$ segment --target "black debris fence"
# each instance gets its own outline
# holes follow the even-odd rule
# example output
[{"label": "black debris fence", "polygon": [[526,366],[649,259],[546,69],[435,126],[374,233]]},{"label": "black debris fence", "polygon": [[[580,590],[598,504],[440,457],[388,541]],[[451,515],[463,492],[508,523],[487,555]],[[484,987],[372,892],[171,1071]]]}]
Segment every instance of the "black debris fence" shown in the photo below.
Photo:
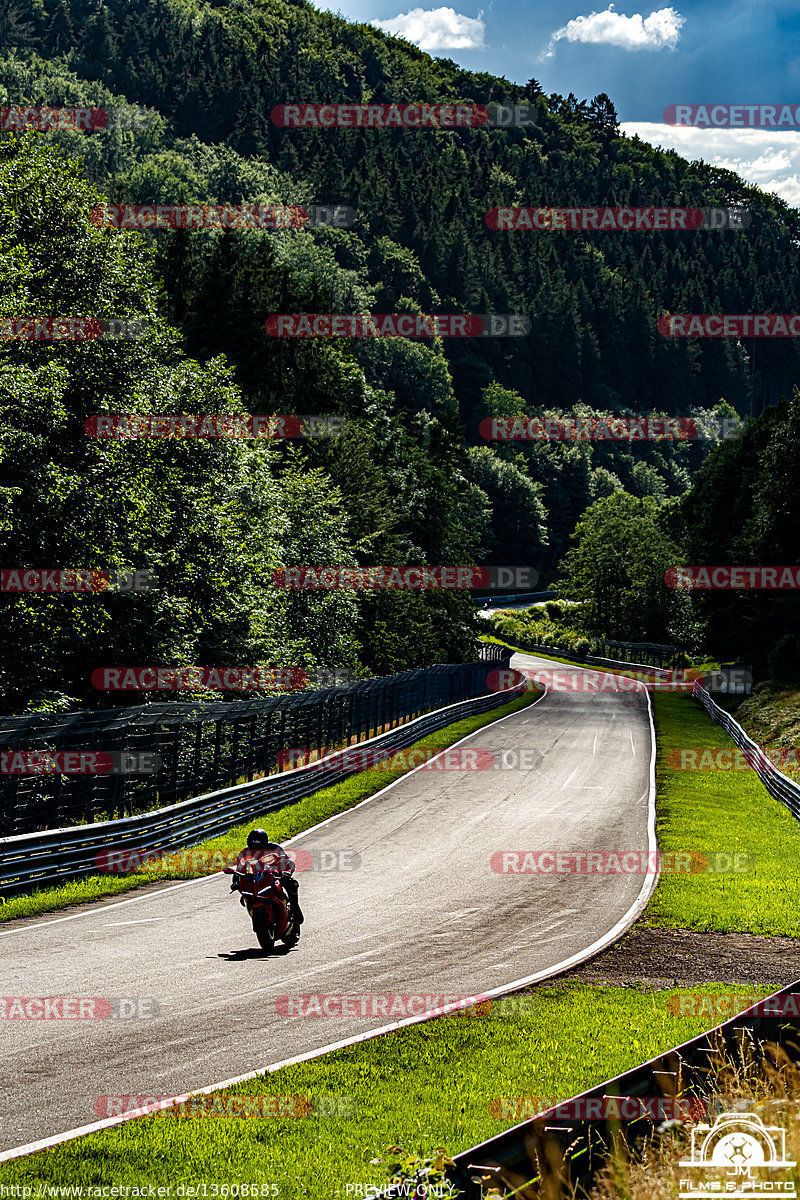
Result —
[{"label": "black debris fence", "polygon": [[[605,640],[595,643],[599,651],[596,655],[579,654],[554,640],[546,642],[512,635],[515,646],[524,653],[552,655],[577,663],[614,668],[634,668],[640,666],[650,666],[657,670],[684,670],[690,660],[680,647],[650,643],[639,643]],[[609,652],[601,655],[600,650]]]},{"label": "black debris fence", "polygon": [[610,659],[624,658],[630,661],[666,669],[681,670],[688,666],[689,659],[684,651],[678,646],[644,642],[633,642],[604,639],[599,643],[598,656]]},{"label": "black debris fence", "polygon": [[[313,691],[303,691],[266,698],[196,703],[169,702],[54,715],[0,716],[0,838],[133,814],[174,804],[187,797],[251,781],[275,771],[281,764],[281,751],[309,748],[319,751],[347,745],[436,709],[488,693],[487,663],[507,663],[511,650],[481,641],[476,662],[445,664]],[[30,773],[30,755],[44,755],[53,760],[40,772]],[[57,755],[72,755],[70,760],[53,758]]]},{"label": "black debris fence", "polygon": [[520,604],[528,602],[533,603],[557,598],[557,593],[551,589],[546,591],[519,593],[508,593],[492,595],[486,595],[476,594],[473,599],[478,607]]},{"label": "black debris fence", "polygon": [[326,758],[242,784],[122,818],[0,838],[0,898],[92,874],[132,870],[145,860],[192,846],[252,819],[261,821],[266,813],[275,811],[345,779],[361,770],[362,753],[385,758],[466,717],[487,713],[525,694],[524,684],[508,691],[492,691],[436,709],[359,743],[356,755],[335,751]]}]

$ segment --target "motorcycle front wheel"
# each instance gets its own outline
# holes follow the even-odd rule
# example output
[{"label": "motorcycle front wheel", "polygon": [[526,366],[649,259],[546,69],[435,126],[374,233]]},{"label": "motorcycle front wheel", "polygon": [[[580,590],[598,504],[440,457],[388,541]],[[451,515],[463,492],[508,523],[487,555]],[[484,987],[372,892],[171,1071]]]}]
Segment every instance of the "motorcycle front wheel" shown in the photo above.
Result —
[{"label": "motorcycle front wheel", "polygon": [[252,918],[253,928],[262,949],[270,953],[274,948],[274,933],[272,925],[269,920],[266,908],[263,906],[259,906],[253,909]]},{"label": "motorcycle front wheel", "polygon": [[283,938],[284,945],[288,948],[292,948],[299,941],[300,935],[300,927],[295,925],[287,936]]}]

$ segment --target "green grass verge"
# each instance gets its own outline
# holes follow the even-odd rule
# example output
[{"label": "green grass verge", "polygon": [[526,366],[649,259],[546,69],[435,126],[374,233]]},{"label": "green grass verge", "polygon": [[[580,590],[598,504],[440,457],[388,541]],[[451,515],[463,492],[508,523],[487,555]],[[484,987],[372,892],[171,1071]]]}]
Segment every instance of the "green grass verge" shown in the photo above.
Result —
[{"label": "green grass verge", "polygon": [[[661,853],[696,851],[709,857],[709,869],[695,874],[663,873],[646,913],[646,922],[651,925],[754,934],[800,936],[800,822],[768,793],[753,770],[679,770],[669,764],[671,750],[694,748],[735,748],[727,734],[688,696],[655,691],[653,701],[658,748],[656,766],[657,788],[657,836]],[[724,867],[737,854],[745,856],[739,862],[746,870],[712,870],[716,866]]]},{"label": "green grass verge", "polygon": [[489,1106],[500,1097],[539,1097],[545,1102],[566,1099],[697,1034],[775,989],[707,985],[690,990],[708,996],[742,994],[740,1003],[726,1003],[721,1016],[710,1017],[708,1007],[680,1012],[682,992],[673,989],[648,994],[635,989],[561,984],[495,1004],[488,1015],[438,1018],[256,1079],[229,1090],[225,1095],[306,1096],[316,1105],[341,1106],[347,1115],[325,1116],[314,1110],[303,1119],[141,1118],[5,1165],[0,1172],[3,1184],[172,1186],[174,1199],[178,1185],[206,1184],[213,1198],[212,1184],[275,1184],[277,1190],[257,1193],[285,1200],[333,1200],[387,1182],[386,1168],[374,1162],[394,1143],[427,1156],[440,1144],[454,1154],[519,1122],[516,1117],[493,1116]]},{"label": "green grass verge", "polygon": [[[302,800],[276,811],[254,816],[223,834],[200,843],[196,850],[220,856],[212,870],[221,870],[223,858],[239,851],[245,843],[248,830],[264,822],[273,841],[283,841],[338,813],[345,811],[407,773],[404,769],[391,770],[377,768],[360,772],[331,787],[322,789]],[[92,875],[51,888],[38,890],[29,894],[0,901],[0,923],[18,918],[29,917],[124,893],[155,880],[186,879],[208,874],[210,870],[194,869],[189,865],[176,864],[174,868],[165,867],[118,876],[106,874]],[[427,735],[405,753],[417,748],[439,751],[495,721],[533,702],[541,693],[530,693],[486,713],[469,717]]]}]

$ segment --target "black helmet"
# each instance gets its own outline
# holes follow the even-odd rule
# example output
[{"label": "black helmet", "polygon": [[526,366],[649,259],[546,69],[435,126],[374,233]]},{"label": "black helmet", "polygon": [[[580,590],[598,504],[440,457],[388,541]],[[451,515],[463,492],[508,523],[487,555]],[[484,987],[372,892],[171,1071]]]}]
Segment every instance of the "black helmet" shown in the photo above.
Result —
[{"label": "black helmet", "polygon": [[254,829],[248,834],[247,844],[248,848],[266,848],[270,840],[266,831],[262,829]]}]

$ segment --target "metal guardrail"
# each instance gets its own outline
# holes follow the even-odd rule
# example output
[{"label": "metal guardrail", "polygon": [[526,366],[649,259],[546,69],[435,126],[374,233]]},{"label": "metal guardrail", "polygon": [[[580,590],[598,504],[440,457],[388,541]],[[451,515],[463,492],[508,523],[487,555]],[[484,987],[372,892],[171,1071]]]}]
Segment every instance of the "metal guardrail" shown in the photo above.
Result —
[{"label": "metal guardrail", "polygon": [[[545,646],[526,643],[517,639],[516,644],[524,653],[537,654],[551,654],[581,665],[600,666],[615,670],[647,667],[652,674],[672,676],[678,673],[675,669],[655,666],[645,662],[626,660],[617,660],[587,655],[577,655],[555,646]],[[750,695],[752,690],[752,668],[743,664],[723,664],[719,670],[711,671],[703,678],[703,682],[710,684],[711,690],[721,694],[735,694]],[[620,645],[636,651],[636,643],[603,643],[607,645]],[[686,687],[692,680],[687,680]]]},{"label": "metal guardrail", "polygon": [[723,727],[737,746],[745,752],[745,757],[751,768],[755,770],[759,778],[771,795],[787,806],[796,818],[800,819],[800,786],[777,769],[764,752],[747,734],[734,718],[717,704],[699,682],[696,682],[691,695],[705,708],[711,718]]},{"label": "metal guardrail", "polygon": [[[554,1173],[561,1167],[567,1175],[569,1185],[588,1192],[601,1168],[605,1166],[616,1135],[621,1129],[632,1146],[654,1131],[654,1122],[649,1116],[615,1117],[604,1120],[579,1119],[570,1113],[580,1112],[582,1102],[610,1097],[690,1098],[714,1096],[714,1059],[724,1054],[729,1062],[742,1066],[748,1059],[760,1061],[764,1043],[780,1044],[795,1063],[800,1058],[800,980],[722,1024],[563,1103],[572,1106],[565,1116],[561,1105],[549,1109],[453,1157],[455,1165],[446,1172],[451,1183],[463,1189],[457,1194],[465,1200],[481,1200],[483,1191],[478,1177],[490,1178],[502,1195],[515,1195],[518,1200],[558,1194]],[[780,1013],[782,998],[795,995],[795,1002],[786,1006],[786,1016]],[[391,1186],[382,1194],[389,1198],[404,1194]]]},{"label": "metal guardrail", "polygon": [[474,596],[473,601],[477,607],[493,607],[530,601],[531,603],[554,599],[558,596],[554,590],[520,593],[496,594],[480,596]]},{"label": "metal guardrail", "polygon": [[663,644],[648,642],[633,642],[604,638],[600,642],[601,648],[613,651],[620,649],[631,658],[648,665],[657,666],[663,668],[668,665],[671,669],[684,669],[688,663],[688,658],[685,650],[681,647],[670,644]]},{"label": "metal guardrail", "polygon": [[[10,894],[75,878],[98,870],[98,856],[112,850],[165,850],[192,846],[252,816],[278,809],[349,777],[360,769],[357,764],[320,769],[319,761],[250,783],[200,796],[144,814],[93,824],[29,833],[0,840],[0,894]],[[443,707],[371,739],[358,743],[358,748],[407,747],[425,735],[466,717],[488,711],[524,694],[525,686],[505,692],[492,692]]]},{"label": "metal guardrail", "polygon": [[634,643],[605,639],[600,642],[601,647],[611,650],[620,650],[629,656],[624,659],[613,659],[608,657],[585,655],[577,655],[558,646],[539,645],[538,649],[544,653],[551,652],[578,662],[587,662],[594,665],[605,665],[648,666],[658,670],[669,670],[684,669],[688,661],[684,651],[677,647],[652,643]]},{"label": "metal guardrail", "polygon": [[645,662],[626,660],[617,660],[586,655],[578,655],[556,646],[529,643],[524,640],[514,638],[515,645],[521,652],[535,655],[539,654],[556,656],[581,665],[585,664],[613,668],[633,669],[645,666],[649,667],[651,672],[669,674],[670,669],[651,665]]},{"label": "metal guardrail", "polygon": [[[271,697],[226,701],[140,703],[92,711],[0,717],[0,748],[11,767],[0,772],[0,837],[119,817],[174,804],[192,796],[249,781],[276,769],[281,751],[296,747],[329,747],[377,734],[380,729],[486,692],[486,662],[508,660],[508,649],[479,641],[472,663],[441,665],[309,691],[300,691]],[[99,754],[125,765],[123,771],[68,774],[52,769],[41,773],[14,772],[15,753],[48,755],[77,753]],[[157,771],[148,773],[136,765],[144,755],[155,756]]]}]

